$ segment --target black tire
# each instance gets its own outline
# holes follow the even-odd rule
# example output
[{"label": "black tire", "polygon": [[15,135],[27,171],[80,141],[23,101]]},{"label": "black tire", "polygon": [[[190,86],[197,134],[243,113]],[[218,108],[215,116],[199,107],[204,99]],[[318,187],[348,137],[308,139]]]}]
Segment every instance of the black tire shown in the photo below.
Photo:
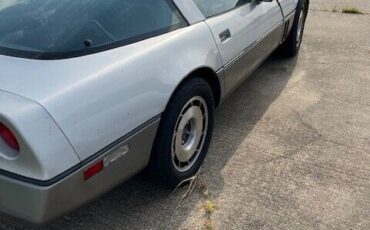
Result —
[{"label": "black tire", "polygon": [[[212,135],[214,122],[214,97],[210,86],[204,79],[194,77],[180,85],[169,102],[165,111],[162,116],[157,135],[154,143],[150,167],[167,188],[172,189],[179,185],[180,183],[193,176],[198,172],[204,160],[208,150]],[[179,171],[173,158],[174,141],[175,141],[174,135],[179,126],[180,115],[185,110],[184,106],[195,97],[205,99],[201,102],[207,106],[208,114],[208,125],[203,124],[203,128],[207,129],[206,133],[203,137],[203,146],[200,151],[196,151],[198,156],[190,168],[185,171]],[[204,107],[202,111],[206,111]],[[204,117],[202,121],[206,120]]]},{"label": "black tire", "polygon": [[[308,1],[306,0],[300,0],[298,3],[294,20],[292,27],[292,28],[289,35],[282,45],[281,45],[279,49],[279,53],[286,57],[293,57],[297,55],[300,49],[302,42],[305,25],[306,20],[308,12]],[[303,12],[304,13],[303,24],[301,28],[301,32],[299,34],[298,32],[300,28],[299,25],[301,12]]]}]

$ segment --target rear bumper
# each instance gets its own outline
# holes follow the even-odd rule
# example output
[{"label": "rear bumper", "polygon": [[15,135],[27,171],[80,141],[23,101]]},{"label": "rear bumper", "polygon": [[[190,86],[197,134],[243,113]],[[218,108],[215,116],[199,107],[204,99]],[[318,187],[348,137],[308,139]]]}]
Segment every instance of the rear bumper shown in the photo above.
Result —
[{"label": "rear bumper", "polygon": [[[6,176],[0,174],[0,212],[34,223],[46,223],[64,214],[77,208],[111,189],[138,172],[146,166],[149,161],[151,149],[155,136],[159,122],[159,118],[154,120],[130,136],[117,141],[116,143],[86,161],[81,163],[78,168],[72,171],[66,172],[67,174],[49,184],[35,183],[20,180]],[[122,147],[129,147],[129,151],[121,157],[108,165],[98,174],[86,181],[84,179],[84,172],[92,165],[99,161],[116,154],[122,150]]]}]

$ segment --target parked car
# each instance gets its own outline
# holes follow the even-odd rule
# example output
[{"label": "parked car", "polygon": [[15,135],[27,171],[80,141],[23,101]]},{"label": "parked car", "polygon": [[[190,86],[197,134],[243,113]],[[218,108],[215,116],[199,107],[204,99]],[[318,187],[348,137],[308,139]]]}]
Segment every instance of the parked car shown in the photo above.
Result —
[{"label": "parked car", "polygon": [[278,47],[285,56],[295,56],[300,48],[309,4],[308,0],[92,0],[27,0],[23,1],[1,0],[0,8],[0,211],[7,214],[35,223],[48,222],[74,209],[106,192],[148,166],[170,189],[197,173],[207,153],[213,130],[215,108]]}]

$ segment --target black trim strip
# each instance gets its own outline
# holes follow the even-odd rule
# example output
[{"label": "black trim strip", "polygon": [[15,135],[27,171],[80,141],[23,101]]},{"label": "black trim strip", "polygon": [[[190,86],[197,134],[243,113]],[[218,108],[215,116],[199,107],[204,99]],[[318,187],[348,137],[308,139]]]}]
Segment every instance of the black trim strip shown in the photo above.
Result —
[{"label": "black trim strip", "polygon": [[20,175],[0,169],[0,175],[26,183],[43,187],[47,187],[57,183],[85,166],[89,164],[103,155],[113,149],[120,144],[126,141],[147,127],[154,123],[161,118],[161,113],[136,128],[130,132],[107,146],[88,158],[82,161],[76,165],[62,173],[49,180],[39,180]]},{"label": "black trim strip", "polygon": [[4,47],[0,47],[0,54],[3,55],[17,57],[22,58],[44,60],[55,60],[66,59],[83,56],[89,55],[124,46],[144,40],[171,32],[175,30],[189,26],[189,23],[179,10],[171,0],[166,0],[176,16],[180,19],[180,23],[164,28],[154,31],[136,36],[131,38],[118,41],[107,44],[101,45],[96,47],[88,48],[82,50],[66,52],[44,52],[26,51],[9,48]]},{"label": "black trim strip", "polygon": [[252,50],[254,48],[261,42],[271,34],[276,31],[279,27],[280,27],[285,23],[282,21],[280,22],[274,26],[264,34],[251,44],[246,48],[244,49],[237,55],[231,60],[227,63],[224,66],[225,69],[229,68],[230,66],[238,60],[245,54]]}]

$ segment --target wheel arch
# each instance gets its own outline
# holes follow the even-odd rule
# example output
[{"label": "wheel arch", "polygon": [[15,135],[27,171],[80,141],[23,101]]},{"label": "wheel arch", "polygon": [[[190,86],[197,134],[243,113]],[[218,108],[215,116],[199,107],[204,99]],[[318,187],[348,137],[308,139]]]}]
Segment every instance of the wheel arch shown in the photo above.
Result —
[{"label": "wheel arch", "polygon": [[195,78],[200,78],[205,80],[210,86],[212,90],[215,104],[215,107],[218,107],[221,101],[222,90],[222,86],[218,74],[210,67],[206,66],[202,66],[197,68],[193,70],[182,79],[176,87],[174,91],[173,91],[169,100],[172,98],[182,85],[186,84],[190,79]]},{"label": "wheel arch", "polygon": [[[172,129],[172,126],[168,126],[168,122],[174,114],[172,114],[170,109],[174,104],[178,104],[176,99],[183,98],[175,96],[183,89],[187,87],[187,90],[191,89],[187,84],[194,80],[202,79],[208,83],[212,92],[214,99],[214,107],[216,107],[220,104],[222,92],[222,78],[220,79],[216,71],[214,71],[212,67],[206,66],[201,66],[194,69],[180,79],[173,89],[169,97],[162,115],[155,137],[150,155],[150,159],[146,170],[152,174],[156,174],[157,179],[165,178],[165,180],[161,180],[168,186],[172,189],[177,184],[169,184],[170,180],[165,176],[168,170],[164,173],[163,169],[160,162],[164,162],[162,157],[163,149],[163,143],[169,143],[169,140],[161,139],[169,135],[163,135],[163,132],[167,132],[167,131]],[[213,127],[213,117],[212,119],[212,127],[209,132],[212,133]],[[208,150],[209,142],[205,145]],[[203,158],[199,158],[203,162],[205,154]],[[168,116],[166,115],[171,114]]]}]

